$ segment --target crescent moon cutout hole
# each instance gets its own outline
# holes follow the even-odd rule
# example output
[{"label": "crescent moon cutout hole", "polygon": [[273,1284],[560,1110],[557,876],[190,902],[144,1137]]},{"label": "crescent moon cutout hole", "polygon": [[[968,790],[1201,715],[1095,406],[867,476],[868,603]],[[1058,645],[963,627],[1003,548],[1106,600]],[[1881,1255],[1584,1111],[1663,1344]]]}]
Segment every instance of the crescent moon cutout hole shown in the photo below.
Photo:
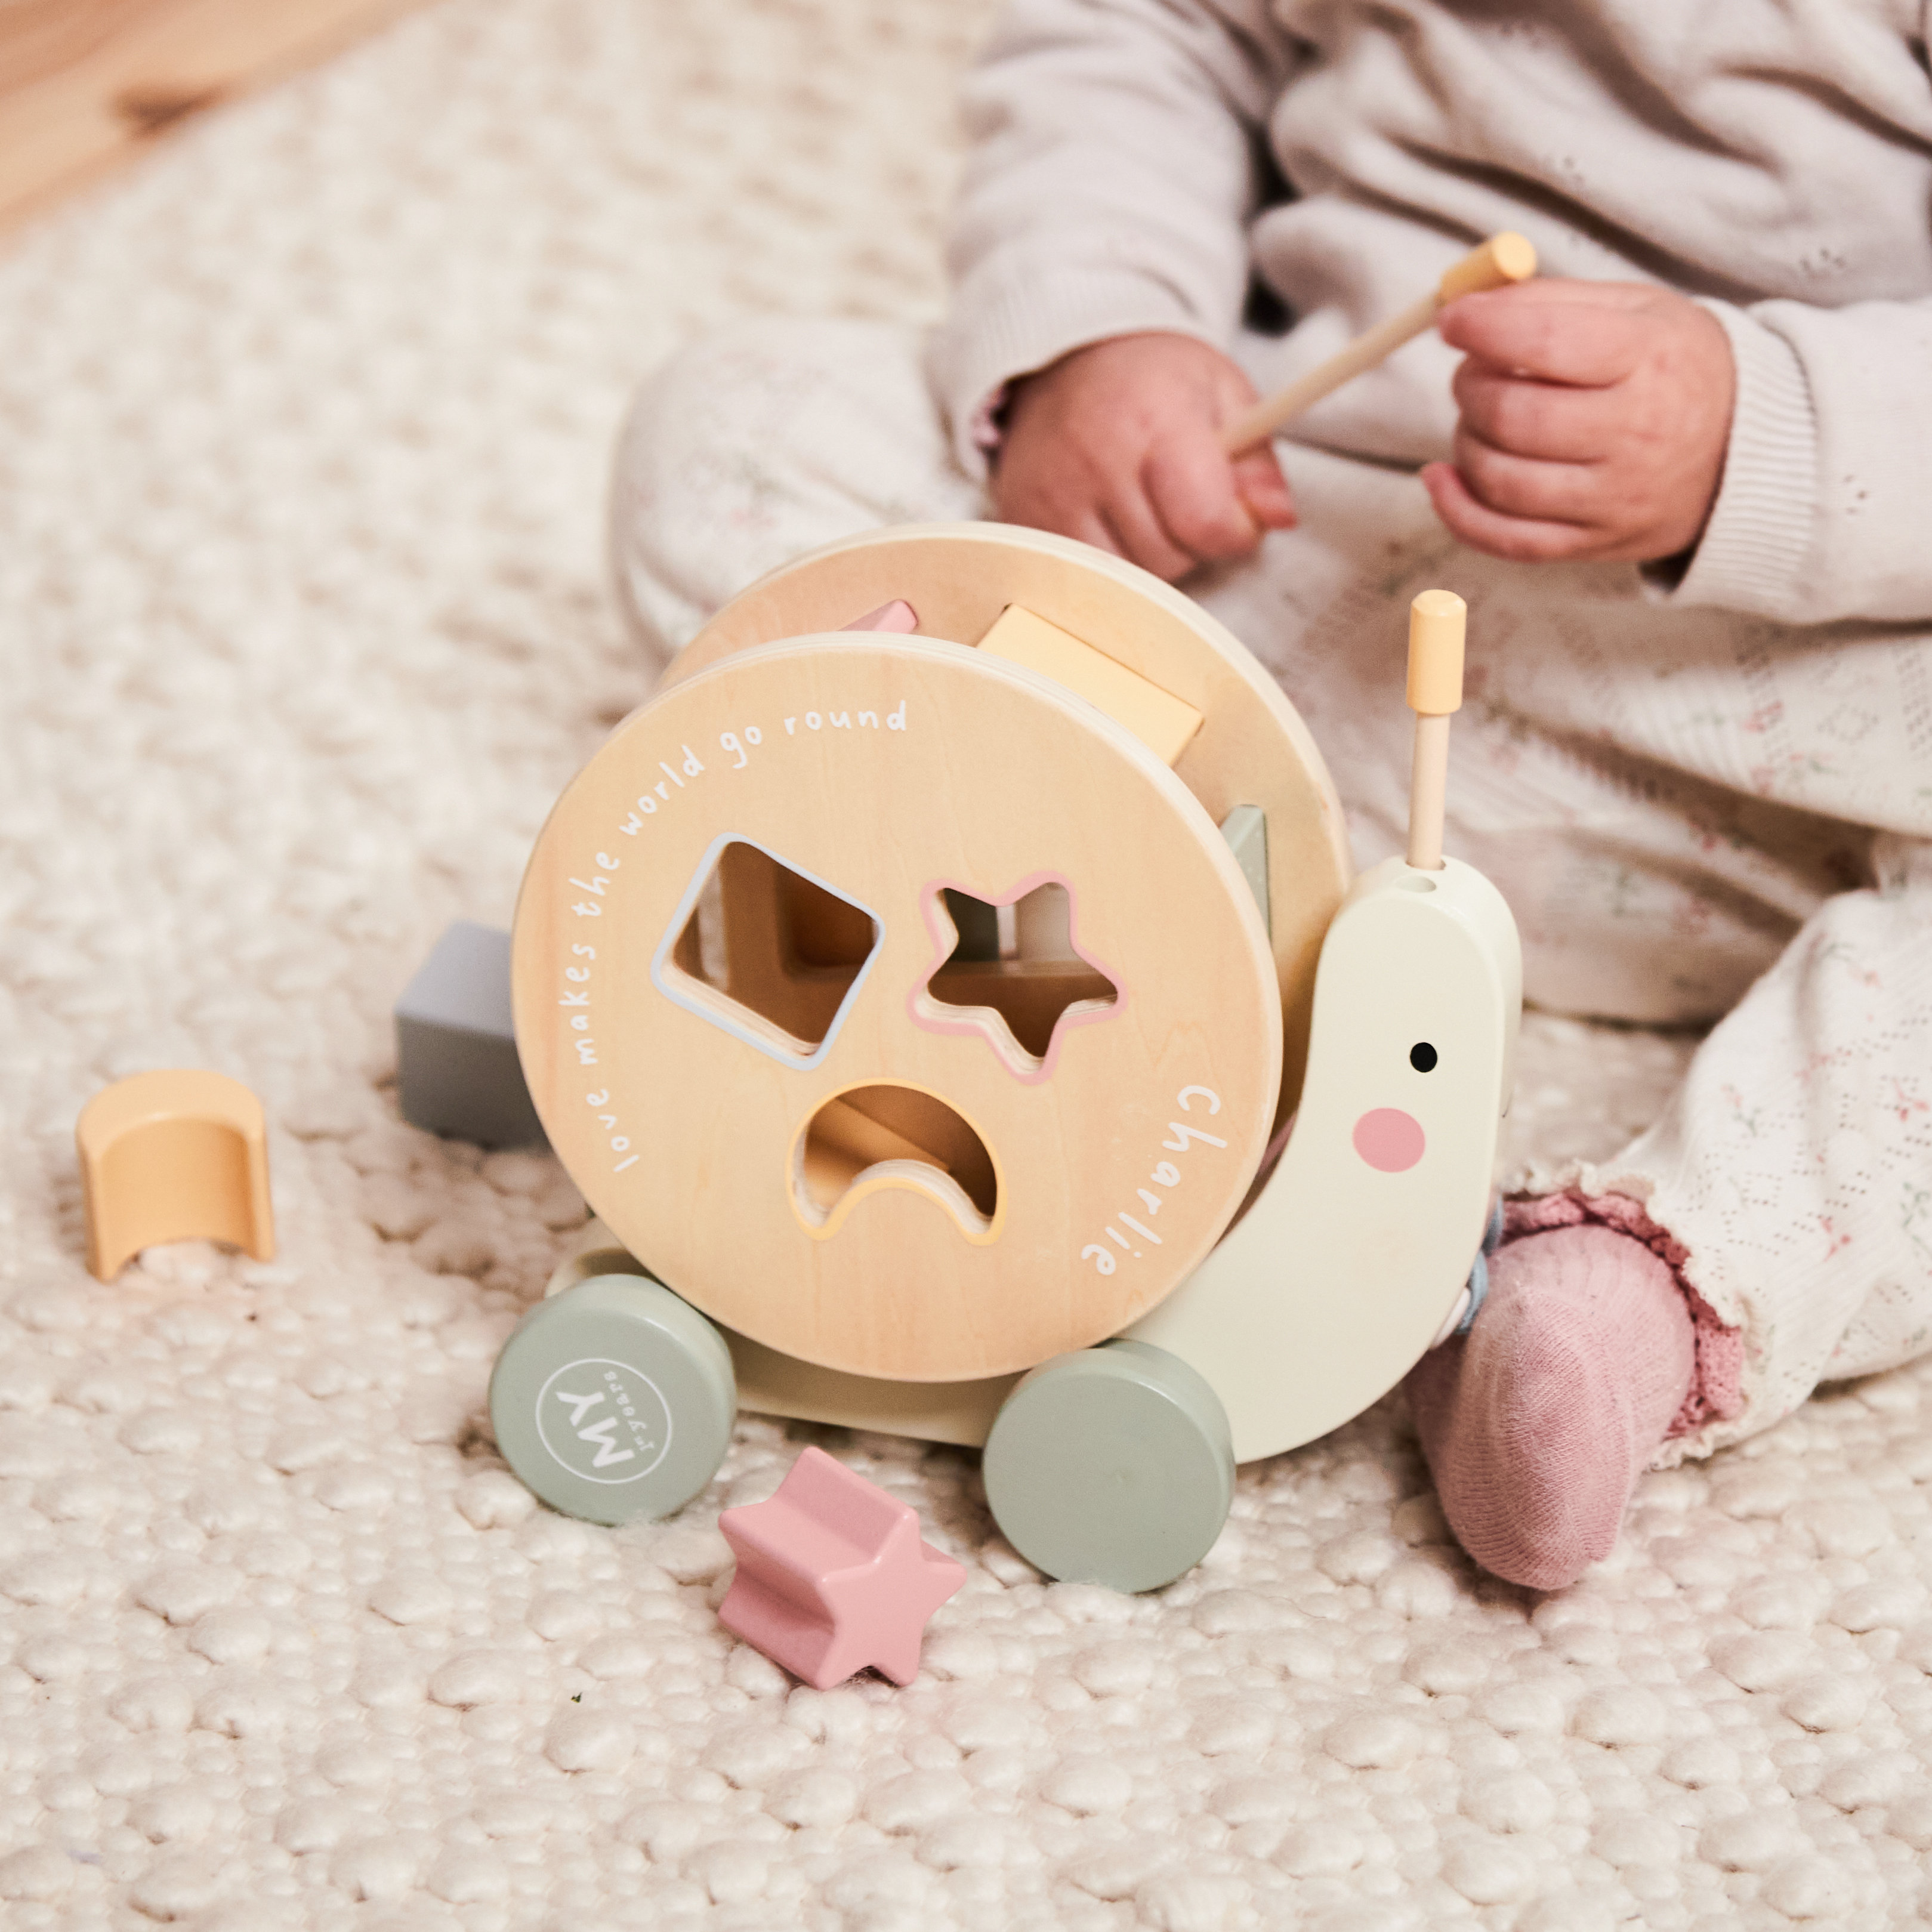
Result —
[{"label": "crescent moon cutout hole", "polygon": [[830,1044],[878,948],[881,926],[868,908],[751,841],[726,836],[714,842],[680,906],[653,966],[652,980],[672,1000],[775,1057],[802,1065],[813,1065]]},{"label": "crescent moon cutout hole", "polygon": [[969,1122],[948,1103],[921,1088],[888,1082],[850,1089],[823,1103],[813,1114],[794,1146],[792,1181],[796,1210],[809,1231],[826,1238],[834,1234],[865,1195],[897,1188],[925,1196],[950,1214],[969,1239],[990,1239],[998,1201],[998,1174],[987,1144]]}]

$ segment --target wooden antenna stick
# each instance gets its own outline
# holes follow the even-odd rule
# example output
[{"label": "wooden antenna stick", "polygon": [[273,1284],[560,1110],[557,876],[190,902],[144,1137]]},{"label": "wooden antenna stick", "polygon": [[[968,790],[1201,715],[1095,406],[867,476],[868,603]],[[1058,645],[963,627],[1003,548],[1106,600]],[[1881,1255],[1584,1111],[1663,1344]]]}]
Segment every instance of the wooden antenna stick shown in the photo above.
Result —
[{"label": "wooden antenna stick", "polygon": [[1294,417],[1354,378],[1376,365],[1408,340],[1431,327],[1440,308],[1463,296],[1495,289],[1527,279],[1536,269],[1534,245],[1520,235],[1505,232],[1488,240],[1448,269],[1435,290],[1355,340],[1328,361],[1236,417],[1222,431],[1223,448],[1234,456],[1266,439]]},{"label": "wooden antenna stick", "polygon": [[1461,705],[1467,606],[1459,596],[1443,590],[1428,590],[1418,594],[1412,603],[1406,700],[1417,715],[1412,775],[1407,863],[1413,868],[1442,870],[1450,717]]}]

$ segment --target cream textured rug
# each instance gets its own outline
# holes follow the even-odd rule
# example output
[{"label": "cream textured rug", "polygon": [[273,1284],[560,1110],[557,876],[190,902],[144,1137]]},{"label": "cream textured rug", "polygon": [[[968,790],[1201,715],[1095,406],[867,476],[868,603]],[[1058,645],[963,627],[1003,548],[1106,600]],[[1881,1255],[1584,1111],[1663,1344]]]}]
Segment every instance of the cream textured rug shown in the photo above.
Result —
[{"label": "cream textured rug", "polygon": [[[562,782],[643,690],[600,584],[602,466],[627,388],[688,333],[752,310],[932,313],[953,78],[986,15],[977,0],[451,0],[322,72],[190,130],[130,176],[29,231],[0,266],[0,1110],[6,1150],[0,1278],[0,1918],[10,1932],[184,1923],[236,1928],[1739,1928],[1922,1924],[1932,1816],[1932,1367],[1834,1394],[1737,1452],[1646,1483],[1618,1555],[1568,1595],[1543,1600],[1477,1577],[1448,1541],[1399,1403],[1244,1477],[1229,1531],[1202,1568],[1153,1598],[1044,1584],[992,1533],[970,1456],[746,1419],[720,1479],[674,1522],[608,1532],[538,1508],[494,1454],[482,1406],[490,1361],[582,1208],[553,1162],[438,1144],[397,1121],[389,1006],[450,917],[506,923],[526,845]],[[913,1502],[970,1580],[934,1621],[918,1682],[801,1690],[716,1624],[728,1564],[718,1509],[764,1496],[811,1438]],[[211,1065],[252,1085],[270,1114],[280,1256],[262,1266],[196,1246],[158,1250],[107,1288],[84,1273],[71,1124],[101,1083],[154,1065]],[[1514,1153],[1607,1152],[1656,1108],[1684,1044],[1532,1020],[1513,1128]]]}]

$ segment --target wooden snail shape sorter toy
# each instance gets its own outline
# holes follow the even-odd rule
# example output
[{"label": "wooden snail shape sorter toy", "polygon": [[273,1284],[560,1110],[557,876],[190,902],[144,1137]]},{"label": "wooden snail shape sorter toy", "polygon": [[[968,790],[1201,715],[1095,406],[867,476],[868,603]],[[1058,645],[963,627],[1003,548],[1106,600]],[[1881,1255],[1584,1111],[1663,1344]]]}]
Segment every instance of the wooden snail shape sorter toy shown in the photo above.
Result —
[{"label": "wooden snail shape sorter toy", "polygon": [[[1048,1574],[1143,1590],[1172,1580],[1204,1555],[1226,1517],[1235,1466],[1313,1439],[1378,1400],[1460,1318],[1483,1245],[1520,1006],[1520,952],[1508,908],[1480,874],[1441,854],[1442,734],[1461,690],[1462,604],[1444,592],[1418,598],[1411,645],[1419,776],[1411,851],[1351,881],[1339,804],[1310,735],[1266,671],[1191,599],[1135,567],[1071,541],[1004,525],[896,529],[838,543],[777,571],[722,610],[567,788],[538,838],[512,938],[516,1036],[538,1114],[598,1219],[504,1349],[490,1396],[500,1445],[518,1474],[555,1507],[604,1522],[675,1510],[716,1472],[737,1407],[983,1447],[988,1504],[1013,1545]],[[842,628],[897,602],[916,632]],[[1283,1150],[1257,1192],[1264,1156],[1292,1119]]]}]

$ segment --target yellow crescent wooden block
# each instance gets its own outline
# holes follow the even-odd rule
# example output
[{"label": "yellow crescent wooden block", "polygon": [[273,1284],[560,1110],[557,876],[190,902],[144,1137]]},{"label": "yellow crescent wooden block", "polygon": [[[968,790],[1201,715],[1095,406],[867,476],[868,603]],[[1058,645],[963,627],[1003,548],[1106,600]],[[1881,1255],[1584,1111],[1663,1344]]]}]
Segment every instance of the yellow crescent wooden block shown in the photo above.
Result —
[{"label": "yellow crescent wooden block", "polygon": [[1065,685],[1136,736],[1171,767],[1202,724],[1201,712],[1083,640],[1017,604],[1009,605],[978,644],[982,652],[1022,664]]},{"label": "yellow crescent wooden block", "polygon": [[212,1239],[242,1249],[257,1260],[272,1259],[274,1247],[263,1112],[256,1096],[238,1082],[208,1070],[166,1070],[136,1075],[101,1090],[84,1108],[76,1124],[76,1138],[86,1216],[88,1268],[97,1278],[109,1281],[141,1249],[185,1239]]}]

